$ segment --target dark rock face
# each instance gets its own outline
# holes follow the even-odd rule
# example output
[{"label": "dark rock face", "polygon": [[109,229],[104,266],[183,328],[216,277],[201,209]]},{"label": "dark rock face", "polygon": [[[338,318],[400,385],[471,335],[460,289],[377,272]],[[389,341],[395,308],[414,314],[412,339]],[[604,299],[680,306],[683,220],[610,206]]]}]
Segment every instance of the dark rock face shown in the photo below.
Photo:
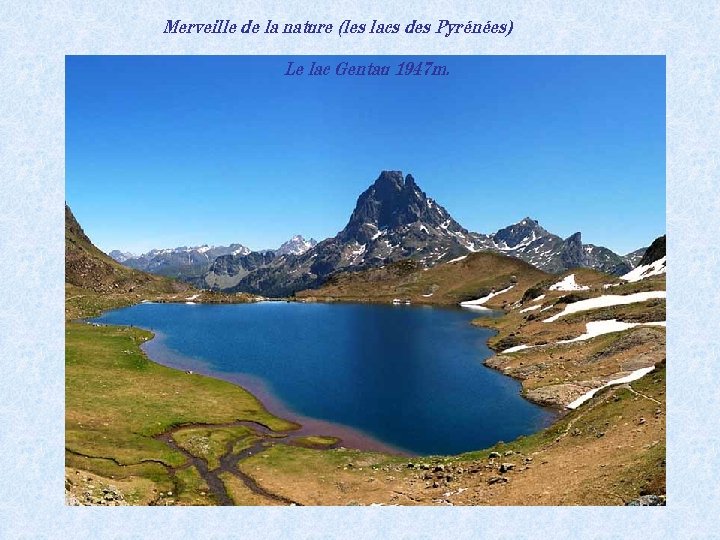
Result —
[{"label": "dark rock face", "polygon": [[275,252],[269,250],[261,252],[252,252],[241,255],[224,255],[219,257],[213,262],[203,280],[200,284],[206,287],[217,289],[229,289],[236,286],[240,281],[252,272],[270,264],[276,257]]},{"label": "dark rock face", "polygon": [[449,231],[446,236],[460,233],[469,234],[448,214],[446,210],[427,197],[419,188],[410,174],[403,178],[401,171],[383,171],[373,185],[360,195],[355,208],[346,227],[336,237],[340,242],[355,241],[365,243],[376,239],[379,231],[390,231],[401,230],[415,223],[430,227]]},{"label": "dark rock face", "polygon": [[584,262],[584,266],[595,269],[615,275],[622,275],[630,271],[635,267],[629,259],[618,255],[610,250],[604,247],[588,244],[584,246],[586,256]]},{"label": "dark rock face", "polygon": [[664,235],[654,240],[654,241],[645,252],[642,258],[638,264],[640,266],[648,265],[666,256],[666,236]]},{"label": "dark rock face", "polygon": [[585,254],[580,232],[576,232],[564,241],[560,253],[560,259],[563,267],[569,269],[569,268],[584,267],[584,262]]},{"label": "dark rock face", "polygon": [[[474,243],[469,232],[458,224],[444,208],[428,197],[420,190],[411,174],[403,178],[401,171],[383,171],[375,182],[359,197],[355,208],[347,225],[335,238],[339,243],[355,242],[360,245],[371,243],[372,247],[380,248],[382,244],[394,245],[401,244],[413,250],[429,240],[444,240],[445,247],[450,248],[455,244],[468,249],[472,248]],[[380,254],[384,259],[387,254]]]}]

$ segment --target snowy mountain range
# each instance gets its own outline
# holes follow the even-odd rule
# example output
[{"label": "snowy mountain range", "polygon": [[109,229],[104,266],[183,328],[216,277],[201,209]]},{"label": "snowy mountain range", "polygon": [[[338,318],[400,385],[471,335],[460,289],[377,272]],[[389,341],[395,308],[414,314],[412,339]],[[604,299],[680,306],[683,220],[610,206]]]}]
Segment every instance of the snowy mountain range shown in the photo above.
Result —
[{"label": "snowy mountain range", "polygon": [[540,269],[552,273],[560,273],[570,268],[581,267],[592,268],[612,274],[621,275],[632,269],[644,252],[644,248],[635,251],[627,256],[621,256],[604,247],[582,243],[581,233],[577,232],[565,239],[551,233],[541,227],[537,221],[527,217],[520,221],[483,238],[488,249],[521,259]]},{"label": "snowy mountain range", "polygon": [[[140,255],[114,250],[109,253],[110,257],[126,266],[151,273],[172,277],[187,279],[200,276],[206,273],[214,261],[220,257],[227,256],[241,257],[250,254],[252,250],[241,244],[235,243],[228,246],[212,246],[204,245],[192,247],[185,246],[173,248],[155,249]],[[314,246],[317,242],[313,239],[305,240],[300,234],[283,243],[277,250],[265,250],[278,255],[287,254],[300,254]]]},{"label": "snowy mountain range", "polygon": [[530,217],[491,234],[473,233],[464,228],[440,205],[421,190],[411,175],[403,176],[401,171],[383,171],[371,186],[361,194],[346,226],[334,237],[327,239],[300,253],[274,253],[260,257],[252,254],[226,255],[217,259],[196,285],[207,287],[249,292],[273,296],[282,296],[322,284],[327,277],[336,272],[378,267],[403,259],[412,258],[428,268],[440,263],[455,260],[475,251],[492,251],[521,259],[545,271],[558,273],[570,268],[587,267],[618,275],[630,272],[644,252],[643,248],[623,257],[604,247],[582,243],[580,232],[564,239],[547,231]]}]

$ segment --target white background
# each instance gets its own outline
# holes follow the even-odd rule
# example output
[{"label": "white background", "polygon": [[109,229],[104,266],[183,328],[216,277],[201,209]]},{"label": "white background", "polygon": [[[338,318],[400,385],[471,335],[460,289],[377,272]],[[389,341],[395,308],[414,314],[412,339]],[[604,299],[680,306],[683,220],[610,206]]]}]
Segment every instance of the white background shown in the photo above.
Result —
[{"label": "white background", "polygon": [[[123,2],[21,1],[0,3],[0,300],[0,538],[61,538],[186,538],[269,537],[432,538],[455,537],[523,538],[714,537],[718,504],[718,349],[720,294],[718,290],[718,235],[720,228],[718,49],[713,43],[720,26],[719,2],[553,2],[548,0],[491,2],[402,2],[386,6],[360,1],[308,2],[305,8],[282,2],[127,1]],[[65,508],[63,495],[64,109],[64,58],[66,54],[286,54],[667,54],[667,225],[670,268],[668,275],[668,507],[662,508]],[[509,38],[487,35],[360,35],[166,35],[161,32],[168,17],[203,22],[218,18],[340,23],[345,18],[403,23],[447,18],[459,22],[513,19],[516,27]]]}]

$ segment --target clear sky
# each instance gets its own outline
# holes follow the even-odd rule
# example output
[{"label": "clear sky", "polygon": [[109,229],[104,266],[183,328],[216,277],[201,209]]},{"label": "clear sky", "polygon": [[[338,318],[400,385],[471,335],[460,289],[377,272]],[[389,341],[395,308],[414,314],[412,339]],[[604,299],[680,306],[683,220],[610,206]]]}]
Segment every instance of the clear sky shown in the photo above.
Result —
[{"label": "clear sky", "polygon": [[[412,173],[420,187],[468,230],[488,233],[530,215],[550,231],[564,237],[581,230],[584,242],[604,245],[622,254],[646,245],[665,231],[665,57],[519,57],[505,56],[448,57],[198,56],[152,57],[93,56],[67,58],[66,199],[90,238],[103,250],[121,249],[139,253],[153,248],[240,242],[254,249],[276,247],[295,233],[320,240],[336,234],[346,223],[358,197],[385,168]],[[313,61],[334,66],[343,59],[359,64],[397,65],[402,60],[431,60],[447,66],[451,75],[440,77],[388,77],[284,76],[289,61],[308,66]]]}]

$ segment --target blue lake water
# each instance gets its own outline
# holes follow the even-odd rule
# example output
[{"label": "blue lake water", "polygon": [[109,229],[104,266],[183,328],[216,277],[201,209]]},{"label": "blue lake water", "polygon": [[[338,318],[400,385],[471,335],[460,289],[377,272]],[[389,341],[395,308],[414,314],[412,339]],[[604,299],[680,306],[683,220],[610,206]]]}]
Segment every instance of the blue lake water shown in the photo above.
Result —
[{"label": "blue lake water", "polygon": [[225,305],[142,304],[105,313],[94,321],[109,324],[135,325],[161,333],[166,358],[151,358],[173,366],[173,355],[186,359],[178,367],[186,368],[196,361],[198,370],[237,382],[237,375],[248,375],[263,382],[263,387],[287,408],[303,416],[351,427],[387,444],[417,454],[447,454],[485,448],[501,440],[508,441],[548,425],[556,416],[552,411],[529,403],[520,396],[520,385],[515,381],[481,364],[491,353],[485,343],[492,332],[469,325],[478,312],[441,308],[352,304],[315,304],[268,302],[253,304]]}]

